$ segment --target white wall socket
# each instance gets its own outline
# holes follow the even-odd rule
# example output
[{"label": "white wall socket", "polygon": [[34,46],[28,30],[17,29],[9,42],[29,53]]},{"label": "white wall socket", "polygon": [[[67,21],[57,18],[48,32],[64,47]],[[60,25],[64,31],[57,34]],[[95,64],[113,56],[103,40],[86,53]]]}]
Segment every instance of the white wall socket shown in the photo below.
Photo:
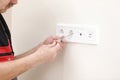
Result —
[{"label": "white wall socket", "polygon": [[[98,26],[92,25],[81,25],[67,24],[57,24],[56,31],[56,35],[61,36],[66,36],[68,37],[65,37],[65,40],[68,42],[80,43],[91,44],[98,44],[99,42],[99,33]],[[68,36],[71,32],[72,33],[74,33],[70,36]]]}]

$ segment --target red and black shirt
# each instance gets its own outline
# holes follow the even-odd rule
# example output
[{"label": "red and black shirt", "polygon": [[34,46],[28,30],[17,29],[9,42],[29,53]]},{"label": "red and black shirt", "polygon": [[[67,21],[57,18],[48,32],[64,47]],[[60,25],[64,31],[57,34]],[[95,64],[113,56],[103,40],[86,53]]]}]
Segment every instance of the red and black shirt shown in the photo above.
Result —
[{"label": "red and black shirt", "polygon": [[14,60],[14,54],[11,43],[11,35],[7,25],[2,15],[0,13],[0,62],[11,61],[9,60]]}]

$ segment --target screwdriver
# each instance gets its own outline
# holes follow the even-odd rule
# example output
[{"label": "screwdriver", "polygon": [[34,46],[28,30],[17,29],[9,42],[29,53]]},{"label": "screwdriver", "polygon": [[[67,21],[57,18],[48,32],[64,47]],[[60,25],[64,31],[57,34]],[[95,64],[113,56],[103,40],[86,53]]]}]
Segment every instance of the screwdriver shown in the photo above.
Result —
[{"label": "screwdriver", "polygon": [[63,42],[63,38],[64,39],[73,35],[73,31],[71,30],[70,30],[68,35],[60,37],[57,41],[59,42]]}]

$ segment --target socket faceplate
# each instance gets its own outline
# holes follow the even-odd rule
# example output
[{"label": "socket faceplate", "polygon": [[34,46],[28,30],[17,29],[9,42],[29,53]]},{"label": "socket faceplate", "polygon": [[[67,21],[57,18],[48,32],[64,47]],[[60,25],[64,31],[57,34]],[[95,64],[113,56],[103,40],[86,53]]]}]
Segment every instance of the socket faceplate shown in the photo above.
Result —
[{"label": "socket faceplate", "polygon": [[71,36],[65,37],[65,40],[68,42],[80,43],[91,44],[98,44],[99,42],[99,33],[98,26],[94,25],[81,25],[67,24],[57,24],[56,31],[56,35],[61,36],[66,36],[70,34],[71,31],[73,34]]}]

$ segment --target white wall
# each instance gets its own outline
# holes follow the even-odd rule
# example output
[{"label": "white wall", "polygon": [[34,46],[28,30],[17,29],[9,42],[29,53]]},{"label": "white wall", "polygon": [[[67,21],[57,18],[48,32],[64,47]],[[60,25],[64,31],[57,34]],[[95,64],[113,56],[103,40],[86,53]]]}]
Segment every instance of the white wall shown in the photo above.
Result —
[{"label": "white wall", "polygon": [[96,46],[96,45],[73,44],[68,44],[65,50],[64,55],[59,56],[59,57],[55,62],[48,64],[43,65],[33,69],[20,76],[20,80],[120,80],[120,53],[120,48],[119,50],[120,44],[120,35],[119,37],[120,31],[120,1],[118,0],[35,0],[19,0],[19,4],[13,9],[12,17],[13,35],[14,47],[17,54],[25,51],[29,49],[41,41],[48,36],[51,35],[55,34],[55,28],[57,23],[61,23],[80,24],[86,24],[88,25],[95,24],[99,25],[100,29],[100,44]]}]

